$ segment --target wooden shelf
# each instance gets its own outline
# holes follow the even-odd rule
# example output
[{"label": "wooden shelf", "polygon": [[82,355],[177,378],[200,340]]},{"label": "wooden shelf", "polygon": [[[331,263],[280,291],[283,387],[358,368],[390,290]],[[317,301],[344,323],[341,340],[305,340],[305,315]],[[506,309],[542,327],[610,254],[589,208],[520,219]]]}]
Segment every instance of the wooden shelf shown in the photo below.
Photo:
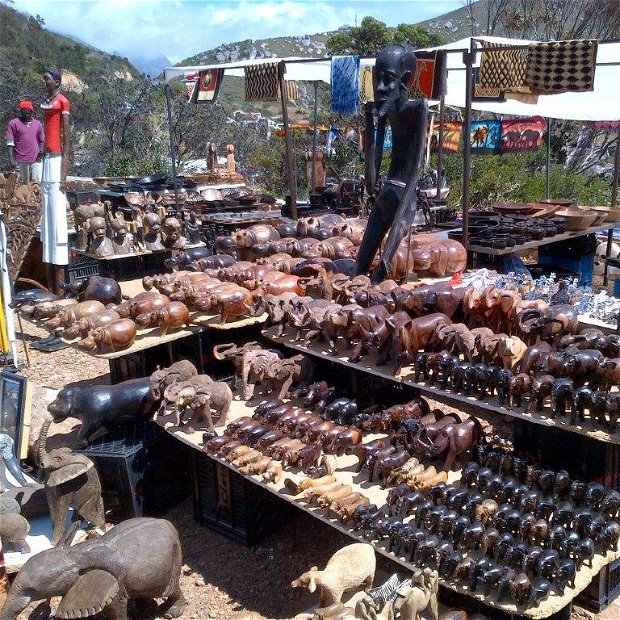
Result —
[{"label": "wooden shelf", "polygon": [[390,371],[390,365],[376,366],[376,353],[372,352],[364,356],[360,362],[350,362],[340,341],[338,355],[332,356],[322,343],[295,340],[289,332],[280,337],[275,335],[275,326],[263,331],[263,335],[271,341],[301,352],[338,363],[357,371],[367,372],[395,383],[408,385],[417,389],[426,396],[453,406],[463,406],[476,414],[485,411],[521,419],[539,425],[556,428],[588,437],[605,443],[620,444],[620,429],[611,434],[601,429],[587,419],[573,426],[568,423],[568,415],[552,419],[550,407],[546,406],[542,412],[526,412],[523,407],[519,409],[510,409],[499,406],[497,397],[488,397],[481,402],[473,396],[468,396],[413,381],[414,371],[412,366],[404,366],[399,376],[394,376]]},{"label": "wooden shelf", "polygon": [[[546,618],[564,608],[583,590],[587,587],[594,577],[604,566],[620,557],[620,551],[595,555],[592,569],[585,566],[578,571],[574,588],[567,588],[562,596],[552,594],[537,607],[526,610],[517,609],[506,597],[500,604],[491,596],[485,597],[481,591],[471,592],[460,583],[440,578],[440,585],[456,592],[474,598],[492,608],[497,608],[509,613],[517,613],[533,619]],[[337,519],[329,515],[327,510],[311,505],[299,496],[291,496],[284,486],[284,480],[291,477],[296,483],[306,476],[297,468],[288,468],[284,473],[281,479],[275,483],[265,482],[259,475],[248,475],[244,477],[357,541],[362,542],[369,542]],[[337,469],[335,473],[338,481],[351,486],[353,490],[364,494],[374,503],[380,507],[386,504],[387,494],[390,487],[383,489],[377,484],[369,483],[367,471],[355,472],[356,456],[338,456],[337,461]],[[230,463],[218,457],[204,452],[201,447],[202,431],[189,434],[177,427],[173,426],[172,414],[157,418],[157,423],[175,438],[242,476],[238,469]],[[257,405],[265,398],[258,396],[247,403],[237,400],[233,401],[228,418],[228,422],[243,416],[252,416]],[[402,556],[387,550],[387,541],[373,541],[372,544],[376,551],[410,571],[419,568]],[[449,472],[449,482],[457,482],[460,477],[460,472]],[[365,442],[384,436],[380,434],[367,434],[364,438]],[[222,428],[218,426],[218,433],[222,435]],[[470,553],[477,558],[477,552]]]},{"label": "wooden shelf", "polygon": [[509,248],[500,249],[468,244],[468,251],[487,255],[500,256],[519,252],[524,250],[533,249],[546,245],[575,238],[613,228],[613,223],[607,223],[587,228],[587,229],[576,231],[569,231],[539,240],[535,240]]}]

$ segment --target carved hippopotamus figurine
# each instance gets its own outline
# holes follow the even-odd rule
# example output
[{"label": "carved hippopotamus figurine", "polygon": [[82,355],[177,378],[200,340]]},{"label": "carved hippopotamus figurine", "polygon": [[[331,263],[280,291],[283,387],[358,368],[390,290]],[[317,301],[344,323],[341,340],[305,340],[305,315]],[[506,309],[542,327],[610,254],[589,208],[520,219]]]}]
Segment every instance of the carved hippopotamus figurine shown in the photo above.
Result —
[{"label": "carved hippopotamus figurine", "polygon": [[188,248],[174,252],[172,256],[164,260],[164,266],[168,269],[177,269],[185,267],[194,261],[212,256],[213,252],[207,247],[197,247],[195,248]]},{"label": "carved hippopotamus figurine", "polygon": [[297,223],[289,219],[284,219],[274,226],[282,238],[287,237],[295,237],[297,230]]},{"label": "carved hippopotamus figurine", "polygon": [[256,244],[270,242],[281,238],[277,230],[273,226],[265,224],[256,224],[242,230],[239,230],[233,235],[236,242],[237,247],[242,248],[250,248]]},{"label": "carved hippopotamus figurine", "polygon": [[103,312],[106,308],[100,301],[90,300],[69,306],[58,314],[46,322],[45,326],[50,329],[55,329],[59,327],[69,327],[82,318]]},{"label": "carved hippopotamus figurine", "polygon": [[76,282],[63,286],[64,289],[69,291],[81,301],[95,300],[99,301],[105,305],[112,303],[117,304],[122,302],[122,295],[120,286],[116,280],[99,276],[93,276],[80,282]]},{"label": "carved hippopotamus figurine", "polygon": [[187,266],[189,270],[202,271],[209,269],[223,269],[231,266],[237,261],[234,257],[228,254],[220,253],[222,254],[216,254],[203,258],[197,259]]},{"label": "carved hippopotamus figurine", "polygon": [[316,258],[322,256],[319,247],[320,241],[314,238],[306,237],[297,240],[294,247],[294,255],[304,258]]},{"label": "carved hippopotamus figurine", "polygon": [[90,331],[98,327],[102,327],[120,319],[120,315],[116,312],[112,310],[105,310],[100,313],[82,318],[62,332],[62,337],[68,340],[71,340],[78,337],[86,337]]},{"label": "carved hippopotamus figurine", "polygon": [[122,318],[106,326],[96,328],[84,339],[78,343],[78,347],[85,350],[93,350],[98,349],[98,352],[103,353],[115,352],[127,348],[133,344],[137,330],[137,326],[133,320],[126,318]]},{"label": "carved hippopotamus figurine", "polygon": [[177,301],[172,302],[151,312],[144,313],[137,316],[135,320],[138,327],[143,328],[158,326],[162,328],[161,335],[165,334],[170,330],[184,327],[189,324],[189,309],[184,303]]},{"label": "carved hippopotamus figurine", "polygon": [[366,227],[368,219],[349,219],[340,224],[338,224],[332,228],[332,235],[335,237],[344,237],[352,241],[355,246],[360,246]]},{"label": "carved hippopotamus figurine", "polygon": [[319,244],[318,249],[322,256],[331,259],[331,260],[343,258],[350,258],[354,247],[355,247],[352,241],[344,237],[332,237],[323,241]]},{"label": "carved hippopotamus figurine", "polygon": [[219,290],[215,289],[210,296],[196,299],[195,304],[197,310],[202,311],[210,311],[217,310],[220,315],[220,322],[223,324],[227,322],[230,317],[248,316],[252,307],[253,299],[252,293],[245,288],[232,284],[223,285]]},{"label": "carved hippopotamus figurine", "polygon": [[297,236],[302,237],[310,237],[322,240],[329,238],[332,234],[333,227],[344,222],[344,217],[334,214],[326,214],[319,216],[315,216],[307,218],[299,218],[297,225]]},{"label": "carved hippopotamus figurine", "polygon": [[123,318],[134,318],[140,314],[153,311],[170,303],[170,299],[165,295],[153,292],[144,292],[137,295],[133,298],[119,305],[109,307],[114,310]]}]

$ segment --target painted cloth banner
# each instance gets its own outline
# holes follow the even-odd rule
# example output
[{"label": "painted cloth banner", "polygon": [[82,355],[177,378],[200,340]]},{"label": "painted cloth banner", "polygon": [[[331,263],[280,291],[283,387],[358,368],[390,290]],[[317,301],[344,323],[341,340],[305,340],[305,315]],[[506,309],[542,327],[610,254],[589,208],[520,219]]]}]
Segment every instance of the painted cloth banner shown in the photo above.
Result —
[{"label": "painted cloth banner", "polygon": [[[462,122],[458,121],[444,121],[443,151],[452,152],[457,152],[460,146],[462,131]],[[438,151],[439,136],[439,124],[436,122],[431,139],[431,151],[435,153]]]},{"label": "painted cloth banner", "polygon": [[259,64],[246,66],[244,70],[245,78],[245,101],[276,101],[279,99],[278,66],[278,62],[267,62]]},{"label": "painted cloth banner", "polygon": [[192,72],[190,73],[185,73],[183,79],[186,91],[187,103],[193,102],[195,92],[199,77],[199,72]]},{"label": "painted cloth banner", "polygon": [[193,90],[193,102],[198,104],[207,103],[215,103],[217,99],[224,73],[224,69],[207,69],[209,70],[200,71],[197,83]]},{"label": "painted cloth banner", "polygon": [[333,56],[331,66],[331,112],[335,114],[348,115],[355,115],[357,112],[359,99],[360,59],[358,55],[351,55],[349,56]]},{"label": "painted cloth banner", "polygon": [[446,54],[442,51],[437,51],[433,52],[416,52],[417,66],[417,70],[408,86],[411,99],[417,99],[424,98],[428,99],[439,100],[442,94],[443,74],[445,70],[446,62]]},{"label": "painted cloth banner", "polygon": [[490,120],[488,121],[476,121],[472,122],[469,137],[472,153],[485,154],[494,152],[498,149],[500,142],[500,120]]},{"label": "painted cloth banner", "polygon": [[593,90],[598,44],[597,40],[572,40],[533,44],[529,46],[527,60],[525,76],[525,85],[535,94],[556,94],[568,92],[587,92]]},{"label": "painted cloth banner", "polygon": [[620,129],[620,121],[584,121],[582,124],[587,127],[598,129],[609,130],[615,130]]},{"label": "painted cloth banner", "polygon": [[360,103],[374,102],[373,72],[374,68],[370,66],[365,66],[361,68],[360,75]]},{"label": "painted cloth banner", "polygon": [[511,152],[532,151],[540,148],[546,125],[545,119],[541,117],[526,118],[505,120],[501,121],[501,135],[500,152]]}]

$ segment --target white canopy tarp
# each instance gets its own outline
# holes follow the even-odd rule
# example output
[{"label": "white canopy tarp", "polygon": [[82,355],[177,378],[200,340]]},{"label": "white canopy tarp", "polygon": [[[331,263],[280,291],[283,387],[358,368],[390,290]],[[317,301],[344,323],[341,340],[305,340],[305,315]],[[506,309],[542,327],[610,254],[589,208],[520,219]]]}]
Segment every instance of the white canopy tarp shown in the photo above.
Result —
[{"label": "white canopy tarp", "polygon": [[[593,92],[575,93],[566,93],[555,95],[540,95],[536,104],[529,104],[509,99],[503,102],[472,102],[472,109],[506,115],[532,116],[536,115],[557,119],[591,121],[620,120],[620,43],[599,43]],[[455,107],[465,107],[465,83],[466,73],[462,55],[455,50],[470,50],[470,37],[455,42],[429,49],[453,51],[447,55],[448,76],[447,81],[446,104]],[[331,82],[331,61],[327,59],[288,57],[271,61],[282,60],[286,61],[286,80]],[[225,75],[243,77],[246,66],[269,62],[270,59],[254,59],[235,62],[191,66],[167,67],[165,71],[165,81],[191,73],[214,68],[225,69]],[[474,37],[478,39],[508,45],[526,45],[535,41],[512,39],[497,37]],[[374,66],[374,59],[361,59],[361,65]],[[478,52],[474,66],[479,66],[482,53]]]}]

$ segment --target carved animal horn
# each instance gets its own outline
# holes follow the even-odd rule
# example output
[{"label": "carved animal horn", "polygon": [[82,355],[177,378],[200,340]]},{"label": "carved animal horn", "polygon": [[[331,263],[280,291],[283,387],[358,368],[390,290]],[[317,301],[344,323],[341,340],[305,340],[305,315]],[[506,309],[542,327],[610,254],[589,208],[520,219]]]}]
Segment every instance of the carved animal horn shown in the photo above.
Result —
[{"label": "carved animal horn", "polygon": [[213,354],[216,359],[220,361],[227,360],[239,351],[239,347],[234,343],[227,343],[214,346],[213,350]]},{"label": "carved animal horn", "polygon": [[46,445],[49,428],[52,423],[52,418],[46,418],[43,423],[40,433],[39,437],[38,454],[39,465],[44,469],[46,469],[50,466]]}]

